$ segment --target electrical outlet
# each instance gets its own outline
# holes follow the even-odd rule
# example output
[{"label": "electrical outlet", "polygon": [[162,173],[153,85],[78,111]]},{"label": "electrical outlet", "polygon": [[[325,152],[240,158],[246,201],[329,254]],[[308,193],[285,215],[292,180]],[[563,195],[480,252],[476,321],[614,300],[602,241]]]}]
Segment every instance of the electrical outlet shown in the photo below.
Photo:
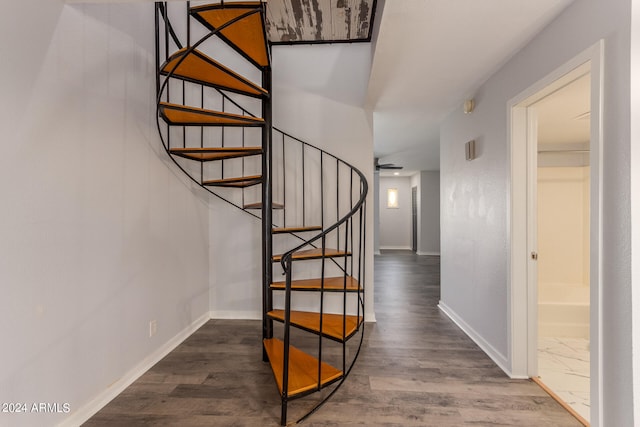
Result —
[{"label": "electrical outlet", "polygon": [[149,337],[153,337],[157,332],[157,320],[151,320],[149,323]]}]

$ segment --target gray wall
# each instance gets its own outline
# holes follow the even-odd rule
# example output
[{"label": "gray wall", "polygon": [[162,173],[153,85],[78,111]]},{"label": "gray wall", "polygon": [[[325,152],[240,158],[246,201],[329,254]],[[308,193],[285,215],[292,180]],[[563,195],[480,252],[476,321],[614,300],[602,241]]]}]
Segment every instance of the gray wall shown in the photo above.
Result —
[{"label": "gray wall", "polygon": [[373,179],[373,191],[374,201],[373,205],[374,217],[374,254],[379,256],[380,252],[380,244],[379,240],[380,230],[380,178],[379,173],[375,172]]},{"label": "gray wall", "polygon": [[635,290],[632,297],[632,316],[633,334],[632,339],[633,355],[633,376],[636,423],[640,422],[640,405],[638,401],[640,397],[640,353],[640,311],[640,292],[636,291],[640,288],[640,144],[636,143],[640,140],[640,1],[632,0],[632,7],[631,21],[632,29],[631,52],[631,89],[630,93],[631,99],[631,136],[630,140],[636,142],[631,144],[630,155],[631,181],[631,221],[633,225],[631,247],[631,289]]},{"label": "gray wall", "polygon": [[[380,237],[380,248],[385,249],[410,249],[412,242],[412,227],[411,192],[413,187],[417,187],[418,231],[418,242],[417,255],[440,255],[440,176],[439,171],[422,171],[410,177],[380,177],[379,198],[378,206],[380,219],[378,229],[378,233]],[[387,188],[399,188],[399,209],[387,209]]]},{"label": "gray wall", "polygon": [[[380,217],[379,236],[381,249],[411,249],[411,185],[411,177],[380,177],[380,186],[379,190],[380,200]],[[387,190],[395,187],[398,191],[398,208],[387,208]]]},{"label": "gray wall", "polygon": [[[58,1],[12,1],[4,4],[0,20],[0,50],[5,58],[0,85],[3,111],[0,115],[3,155],[0,159],[0,193],[3,199],[0,211],[0,330],[3,350],[0,355],[0,402],[69,403],[71,413],[0,414],[0,424],[15,426],[57,425],[64,417],[75,416],[96,397],[108,395],[125,381],[143,373],[153,361],[208,317],[208,230],[207,199],[170,166],[158,137],[154,114],[155,84],[153,3],[125,4],[64,5]],[[157,320],[157,335],[149,338],[149,320]]]},{"label": "gray wall", "polygon": [[418,194],[419,217],[418,226],[418,255],[440,255],[440,171],[422,171],[413,177],[413,183],[419,187]]},{"label": "gray wall", "polygon": [[[476,109],[472,115],[464,115],[461,107],[451,114],[441,126],[442,301],[457,317],[472,327],[474,331],[507,365],[511,364],[509,342],[508,258],[509,254],[508,218],[509,174],[507,104],[509,100],[601,39],[605,39],[604,85],[603,244],[602,346],[603,386],[604,403],[602,416],[608,426],[635,426],[633,383],[640,384],[637,371],[633,372],[632,343],[638,343],[638,332],[633,333],[632,304],[631,248],[639,249],[639,237],[631,238],[631,200],[637,208],[638,193],[630,193],[631,173],[629,158],[632,154],[630,128],[630,30],[631,0],[582,0],[574,3],[488,80],[476,93]],[[463,142],[476,139],[479,157],[470,163],[464,160]],[[637,173],[633,183],[638,186]]]}]

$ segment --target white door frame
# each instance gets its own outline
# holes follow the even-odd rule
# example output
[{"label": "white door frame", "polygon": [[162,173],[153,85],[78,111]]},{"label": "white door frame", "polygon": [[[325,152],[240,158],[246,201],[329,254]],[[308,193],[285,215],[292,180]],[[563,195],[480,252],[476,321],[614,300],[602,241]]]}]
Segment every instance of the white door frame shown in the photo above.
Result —
[{"label": "white door frame", "polygon": [[588,67],[591,73],[590,160],[590,215],[590,337],[591,359],[591,425],[595,427],[602,426],[602,321],[601,317],[602,293],[602,163],[603,141],[602,135],[603,83],[603,64],[604,42],[600,41],[509,101],[507,107],[510,140],[508,146],[511,163],[509,187],[509,208],[510,216],[507,230],[510,242],[509,269],[509,324],[511,376],[515,378],[529,378],[537,373],[537,321],[537,309],[536,286],[530,286],[532,269],[530,253],[536,249],[532,247],[531,223],[528,213],[528,204],[532,189],[531,174],[532,161],[535,167],[535,155],[530,138],[527,108],[538,100],[573,80]]},{"label": "white door frame", "polygon": [[[538,376],[538,346],[537,342],[538,336],[538,275],[537,260],[533,258],[533,254],[538,252],[538,215],[537,208],[538,196],[538,114],[534,106],[529,103],[530,98],[515,108],[524,108],[526,116],[526,147],[527,163],[526,167],[527,185],[527,228],[527,277],[526,281],[528,310],[527,323],[527,377]],[[582,74],[573,71],[561,78],[563,86],[574,80],[573,74]]]}]

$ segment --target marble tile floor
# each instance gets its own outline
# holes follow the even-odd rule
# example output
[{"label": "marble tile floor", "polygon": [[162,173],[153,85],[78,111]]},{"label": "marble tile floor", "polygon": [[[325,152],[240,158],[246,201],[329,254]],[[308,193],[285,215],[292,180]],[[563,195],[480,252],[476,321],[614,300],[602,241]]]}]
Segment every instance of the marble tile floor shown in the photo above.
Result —
[{"label": "marble tile floor", "polygon": [[590,408],[590,356],[588,339],[555,337],[540,337],[538,353],[538,371],[541,381],[584,418],[589,422]]},{"label": "marble tile floor", "polygon": [[[490,426],[579,427],[580,423],[532,381],[511,379],[449,319],[437,307],[440,297],[440,259],[433,256],[418,256],[410,252],[384,252],[375,258],[375,297],[377,324],[366,323],[364,342],[358,361],[347,380],[328,403],[304,422],[303,426],[431,427]],[[85,426],[248,426],[279,426],[280,401],[270,367],[261,361],[261,321],[211,320],[90,419]],[[292,402],[289,411],[291,421],[306,413],[321,395],[315,394]]]}]

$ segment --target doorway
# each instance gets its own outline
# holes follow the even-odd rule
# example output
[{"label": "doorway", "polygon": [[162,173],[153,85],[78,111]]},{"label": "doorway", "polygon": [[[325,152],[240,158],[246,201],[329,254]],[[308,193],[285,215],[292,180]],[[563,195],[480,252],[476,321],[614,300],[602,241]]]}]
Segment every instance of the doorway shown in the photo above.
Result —
[{"label": "doorway", "polygon": [[417,253],[418,249],[418,215],[417,186],[413,186],[411,190],[411,198],[412,220],[412,251]]},{"label": "doorway", "polygon": [[529,143],[536,146],[536,166],[532,172],[530,216],[535,234],[532,238],[537,262],[532,263],[532,286],[536,286],[537,300],[537,381],[547,388],[585,423],[589,420],[590,397],[589,334],[590,325],[589,308],[589,217],[590,211],[589,202],[590,184],[589,180],[590,122],[590,70],[580,67],[586,72],[527,107],[528,122],[531,129]]},{"label": "doorway", "polygon": [[[600,278],[601,248],[600,236],[601,224],[601,161],[602,143],[600,121],[602,106],[602,43],[598,43],[510,101],[508,105],[511,122],[511,188],[510,201],[511,213],[510,290],[511,344],[512,376],[537,379],[539,375],[545,376],[543,364],[539,364],[539,339],[557,328],[552,323],[563,320],[552,317],[554,309],[564,314],[572,310],[581,312],[587,326],[566,326],[564,334],[577,334],[579,330],[587,336],[587,353],[588,391],[591,407],[582,412],[594,426],[602,425],[601,413],[602,389],[600,376],[601,368],[601,333],[600,320],[601,282]],[[538,123],[545,102],[551,102],[554,94],[560,94],[575,88],[572,83],[586,87],[588,98],[586,111],[574,114],[573,121],[587,121],[587,141],[563,141],[541,142],[546,131],[542,122]],[[547,289],[549,280],[549,268],[558,270],[567,277],[565,254],[575,256],[581,262],[571,268],[586,282],[582,303],[565,301],[572,308],[562,307],[563,300],[574,290],[564,287]],[[571,227],[559,224],[570,212],[557,213],[562,204],[568,202],[566,193],[571,186],[575,192],[571,193],[580,200],[580,219],[569,219]],[[572,240],[565,236],[559,240],[573,241],[572,254],[565,248],[560,257],[554,247],[561,233],[578,224],[583,239]],[[547,203],[556,200],[548,211],[540,211],[539,202]],[[570,280],[564,280],[570,283],[569,288],[575,284]],[[566,323],[579,323],[571,320]]]}]

